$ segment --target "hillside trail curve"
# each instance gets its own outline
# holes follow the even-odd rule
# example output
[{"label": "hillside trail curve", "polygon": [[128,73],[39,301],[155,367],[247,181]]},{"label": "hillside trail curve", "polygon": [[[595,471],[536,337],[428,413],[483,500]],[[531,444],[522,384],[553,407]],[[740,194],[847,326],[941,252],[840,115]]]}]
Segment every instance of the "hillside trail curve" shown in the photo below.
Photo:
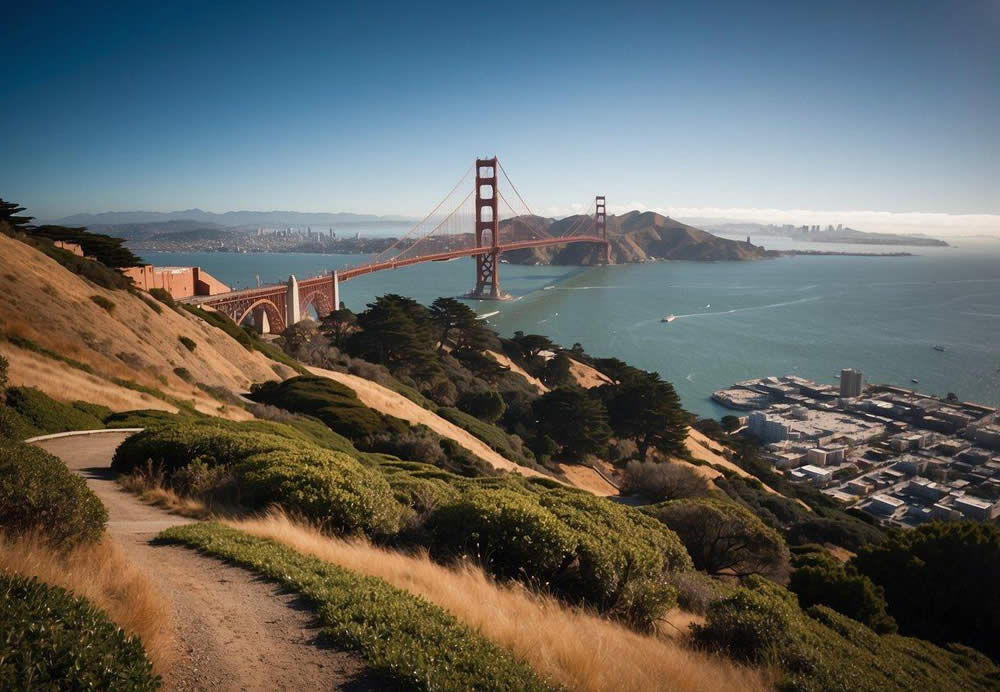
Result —
[{"label": "hillside trail curve", "polygon": [[145,504],[117,484],[109,468],[115,449],[132,432],[106,432],[41,440],[33,443],[63,460],[69,468],[83,477],[108,510],[107,531],[128,559],[147,574],[168,602],[175,644],[174,663],[164,675],[164,690],[383,690],[394,686],[367,668],[360,656],[325,645],[320,635],[321,628],[310,608],[298,597],[246,571],[180,546],[154,545],[151,541],[165,528],[192,522]]}]

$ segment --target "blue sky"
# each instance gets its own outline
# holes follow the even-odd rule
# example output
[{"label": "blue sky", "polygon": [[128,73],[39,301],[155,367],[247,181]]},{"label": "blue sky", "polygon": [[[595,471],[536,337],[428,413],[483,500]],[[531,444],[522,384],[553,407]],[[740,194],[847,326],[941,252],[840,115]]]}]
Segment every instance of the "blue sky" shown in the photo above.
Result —
[{"label": "blue sky", "polygon": [[628,206],[696,211],[742,209],[914,212],[980,216],[1000,213],[1000,0],[874,2],[524,3],[162,3],[80,4],[20,3],[5,10],[7,23],[0,27],[0,63],[7,66],[0,120],[0,196],[22,202],[39,218],[105,210],[278,209],[420,215],[434,205],[478,154],[497,153],[528,202],[538,210],[566,211],[604,192],[612,210]]}]

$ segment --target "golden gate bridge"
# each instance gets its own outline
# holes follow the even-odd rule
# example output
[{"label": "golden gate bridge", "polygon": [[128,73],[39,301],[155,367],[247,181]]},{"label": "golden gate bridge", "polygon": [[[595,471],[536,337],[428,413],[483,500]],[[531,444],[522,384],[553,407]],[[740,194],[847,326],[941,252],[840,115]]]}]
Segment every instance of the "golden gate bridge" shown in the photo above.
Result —
[{"label": "golden gate bridge", "polygon": [[[214,295],[188,298],[185,302],[210,307],[226,314],[239,325],[251,320],[259,330],[277,333],[307,315],[310,307],[321,317],[340,306],[339,283],[378,271],[392,270],[424,262],[446,261],[463,257],[475,257],[475,284],[466,299],[503,299],[499,278],[500,256],[509,251],[579,243],[593,244],[601,250],[600,260],[610,264],[610,247],[607,236],[605,197],[597,196],[587,213],[579,215],[557,235],[551,234],[545,220],[532,213],[497,157],[476,160],[446,196],[422,219],[388,247],[359,265],[344,268],[316,277],[298,280],[293,276],[285,283]],[[470,179],[474,187],[466,192]]]}]

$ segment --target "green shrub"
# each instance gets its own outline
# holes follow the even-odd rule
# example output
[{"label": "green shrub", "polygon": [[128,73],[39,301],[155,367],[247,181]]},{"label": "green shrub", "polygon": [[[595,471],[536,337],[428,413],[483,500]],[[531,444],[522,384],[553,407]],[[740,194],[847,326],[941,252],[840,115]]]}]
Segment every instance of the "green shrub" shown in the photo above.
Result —
[{"label": "green shrub", "polygon": [[91,301],[98,305],[109,313],[113,313],[115,307],[115,303],[102,296],[98,295],[94,295],[90,297]]},{"label": "green shrub", "polygon": [[9,535],[21,535],[38,531],[44,534],[57,544],[70,544],[97,540],[103,532],[107,516],[104,506],[87,486],[84,480],[69,470],[61,460],[36,447],[22,443],[0,442],[0,528]]},{"label": "green shrub", "polygon": [[178,337],[179,342],[189,351],[194,352],[197,346],[195,341],[185,336],[182,335]]},{"label": "green shrub", "polygon": [[677,533],[690,553],[696,568],[712,574],[734,574],[738,576],[754,574],[781,575],[787,570],[789,557],[788,550],[780,534],[767,526],[749,510],[735,502],[711,498],[697,498],[672,501],[644,508],[643,512],[655,518]]},{"label": "green shrub", "polygon": [[0,573],[0,620],[3,624],[3,636],[0,640],[0,689],[9,690],[153,690],[159,688],[159,678],[153,674],[151,665],[138,639],[128,637],[102,612],[85,600],[72,595],[64,589],[30,579]]},{"label": "green shrub", "polygon": [[80,407],[56,401],[38,389],[30,387],[12,387],[7,390],[6,397],[7,405],[21,416],[39,434],[45,434],[76,430],[100,429],[104,427],[103,420],[92,412]]},{"label": "green shrub", "polygon": [[569,602],[591,606],[639,629],[646,629],[676,603],[676,592],[666,577],[669,572],[691,569],[691,561],[676,535],[658,522],[630,508],[572,490],[501,477],[488,479],[470,479],[451,483],[465,489],[464,494],[432,511],[424,526],[433,554],[439,558],[467,555],[476,559],[492,574],[501,578],[514,578],[547,588]]},{"label": "green shrub", "polygon": [[160,288],[153,288],[149,290],[149,294],[158,301],[172,308],[176,308],[177,304],[171,294],[167,290]]},{"label": "green shrub", "polygon": [[32,425],[27,419],[15,410],[1,403],[0,404],[0,443],[7,441],[18,441],[27,439],[35,436],[41,434],[39,430]]},{"label": "green shrub", "polygon": [[325,634],[335,643],[359,652],[371,668],[392,678],[404,689],[427,690],[452,690],[481,689],[521,691],[549,689],[529,667],[473,629],[461,624],[439,607],[374,577],[366,577],[312,557],[308,557],[268,540],[255,538],[218,524],[193,524],[170,529],[162,534],[163,540],[191,546],[249,569],[303,596],[314,604]]},{"label": "green shrub", "polygon": [[571,562],[575,545],[573,533],[554,515],[531,498],[505,490],[485,491],[479,490],[465,493],[455,501],[439,508],[430,518],[427,527],[433,537],[432,553],[439,557],[466,555],[474,557],[491,573],[502,578],[525,577],[541,585],[549,582]]},{"label": "green shrub", "polygon": [[484,422],[456,408],[441,407],[436,410],[438,415],[470,433],[485,443],[492,449],[507,458],[521,465],[533,468],[539,468],[532,452],[522,447],[520,440],[516,440],[496,425]]},{"label": "green shrub", "polygon": [[[195,462],[209,468],[221,467],[229,470],[238,485],[239,501],[249,508],[263,508],[274,502],[321,525],[334,533],[380,535],[396,532],[400,516],[400,510],[384,477],[375,469],[364,466],[351,456],[319,447],[306,441],[291,428],[274,423],[216,425],[212,422],[177,422],[150,428],[125,440],[115,454],[110,468],[121,475],[143,467],[150,461],[170,479],[173,474]],[[286,430],[288,437],[256,430],[269,428]]]},{"label": "green shrub", "polygon": [[103,422],[104,419],[112,415],[113,411],[109,407],[84,401],[73,401],[72,407],[83,412],[97,420]]},{"label": "green shrub", "polygon": [[896,621],[888,615],[884,591],[867,577],[858,573],[854,566],[846,566],[825,551],[818,553],[810,553],[794,557],[795,570],[791,576],[788,588],[797,595],[803,609],[815,605],[824,605],[844,615],[860,622],[880,633],[894,633],[897,629]]},{"label": "green shrub", "polygon": [[249,351],[257,350],[272,360],[283,364],[304,375],[308,375],[308,371],[297,361],[286,354],[278,348],[261,340],[257,336],[242,328],[226,315],[216,311],[208,311],[196,306],[181,303],[177,304],[186,311],[224,332],[236,340]]},{"label": "green shrub", "polygon": [[187,368],[181,367],[177,367],[172,370],[176,376],[187,383],[192,384],[194,383],[194,377]]},{"label": "green shrub", "polygon": [[336,432],[352,440],[357,440],[380,433],[389,432],[404,432],[408,427],[404,421],[388,416],[384,416],[364,405],[350,388],[327,378],[312,376],[302,376],[279,382],[273,381],[252,388],[251,396],[255,400],[294,412],[308,415],[319,419]]}]

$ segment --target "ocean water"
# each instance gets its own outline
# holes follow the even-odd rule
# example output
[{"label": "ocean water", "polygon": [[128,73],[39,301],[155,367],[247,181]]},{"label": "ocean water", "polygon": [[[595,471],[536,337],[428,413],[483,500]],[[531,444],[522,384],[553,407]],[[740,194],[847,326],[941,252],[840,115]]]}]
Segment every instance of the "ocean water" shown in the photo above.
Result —
[{"label": "ocean water", "polygon": [[[911,251],[914,257],[793,257],[751,262],[667,262],[592,268],[501,265],[501,287],[515,298],[505,302],[469,302],[479,314],[494,313],[488,323],[504,336],[520,330],[545,334],[567,347],[579,341],[591,355],[617,357],[636,366],[657,371],[674,384],[686,408],[702,416],[721,416],[729,412],[708,399],[713,391],[743,379],[765,375],[796,374],[831,384],[843,367],[862,369],[868,381],[903,385],[939,395],[954,392],[963,399],[1000,406],[1000,242],[966,241],[953,248],[915,248],[815,245],[814,249],[876,252]],[[358,256],[302,254],[145,253],[145,259],[158,265],[198,265],[228,284],[241,287],[286,279],[290,273],[302,278],[359,262]],[[341,284],[341,298],[351,309],[360,310],[377,295],[397,292],[427,303],[442,295],[458,296],[470,290],[475,272],[472,260],[463,258],[452,262],[429,263],[360,278]],[[760,239],[770,248],[806,248],[810,246],[777,238]],[[667,313],[678,316],[671,324],[660,321]]]}]

